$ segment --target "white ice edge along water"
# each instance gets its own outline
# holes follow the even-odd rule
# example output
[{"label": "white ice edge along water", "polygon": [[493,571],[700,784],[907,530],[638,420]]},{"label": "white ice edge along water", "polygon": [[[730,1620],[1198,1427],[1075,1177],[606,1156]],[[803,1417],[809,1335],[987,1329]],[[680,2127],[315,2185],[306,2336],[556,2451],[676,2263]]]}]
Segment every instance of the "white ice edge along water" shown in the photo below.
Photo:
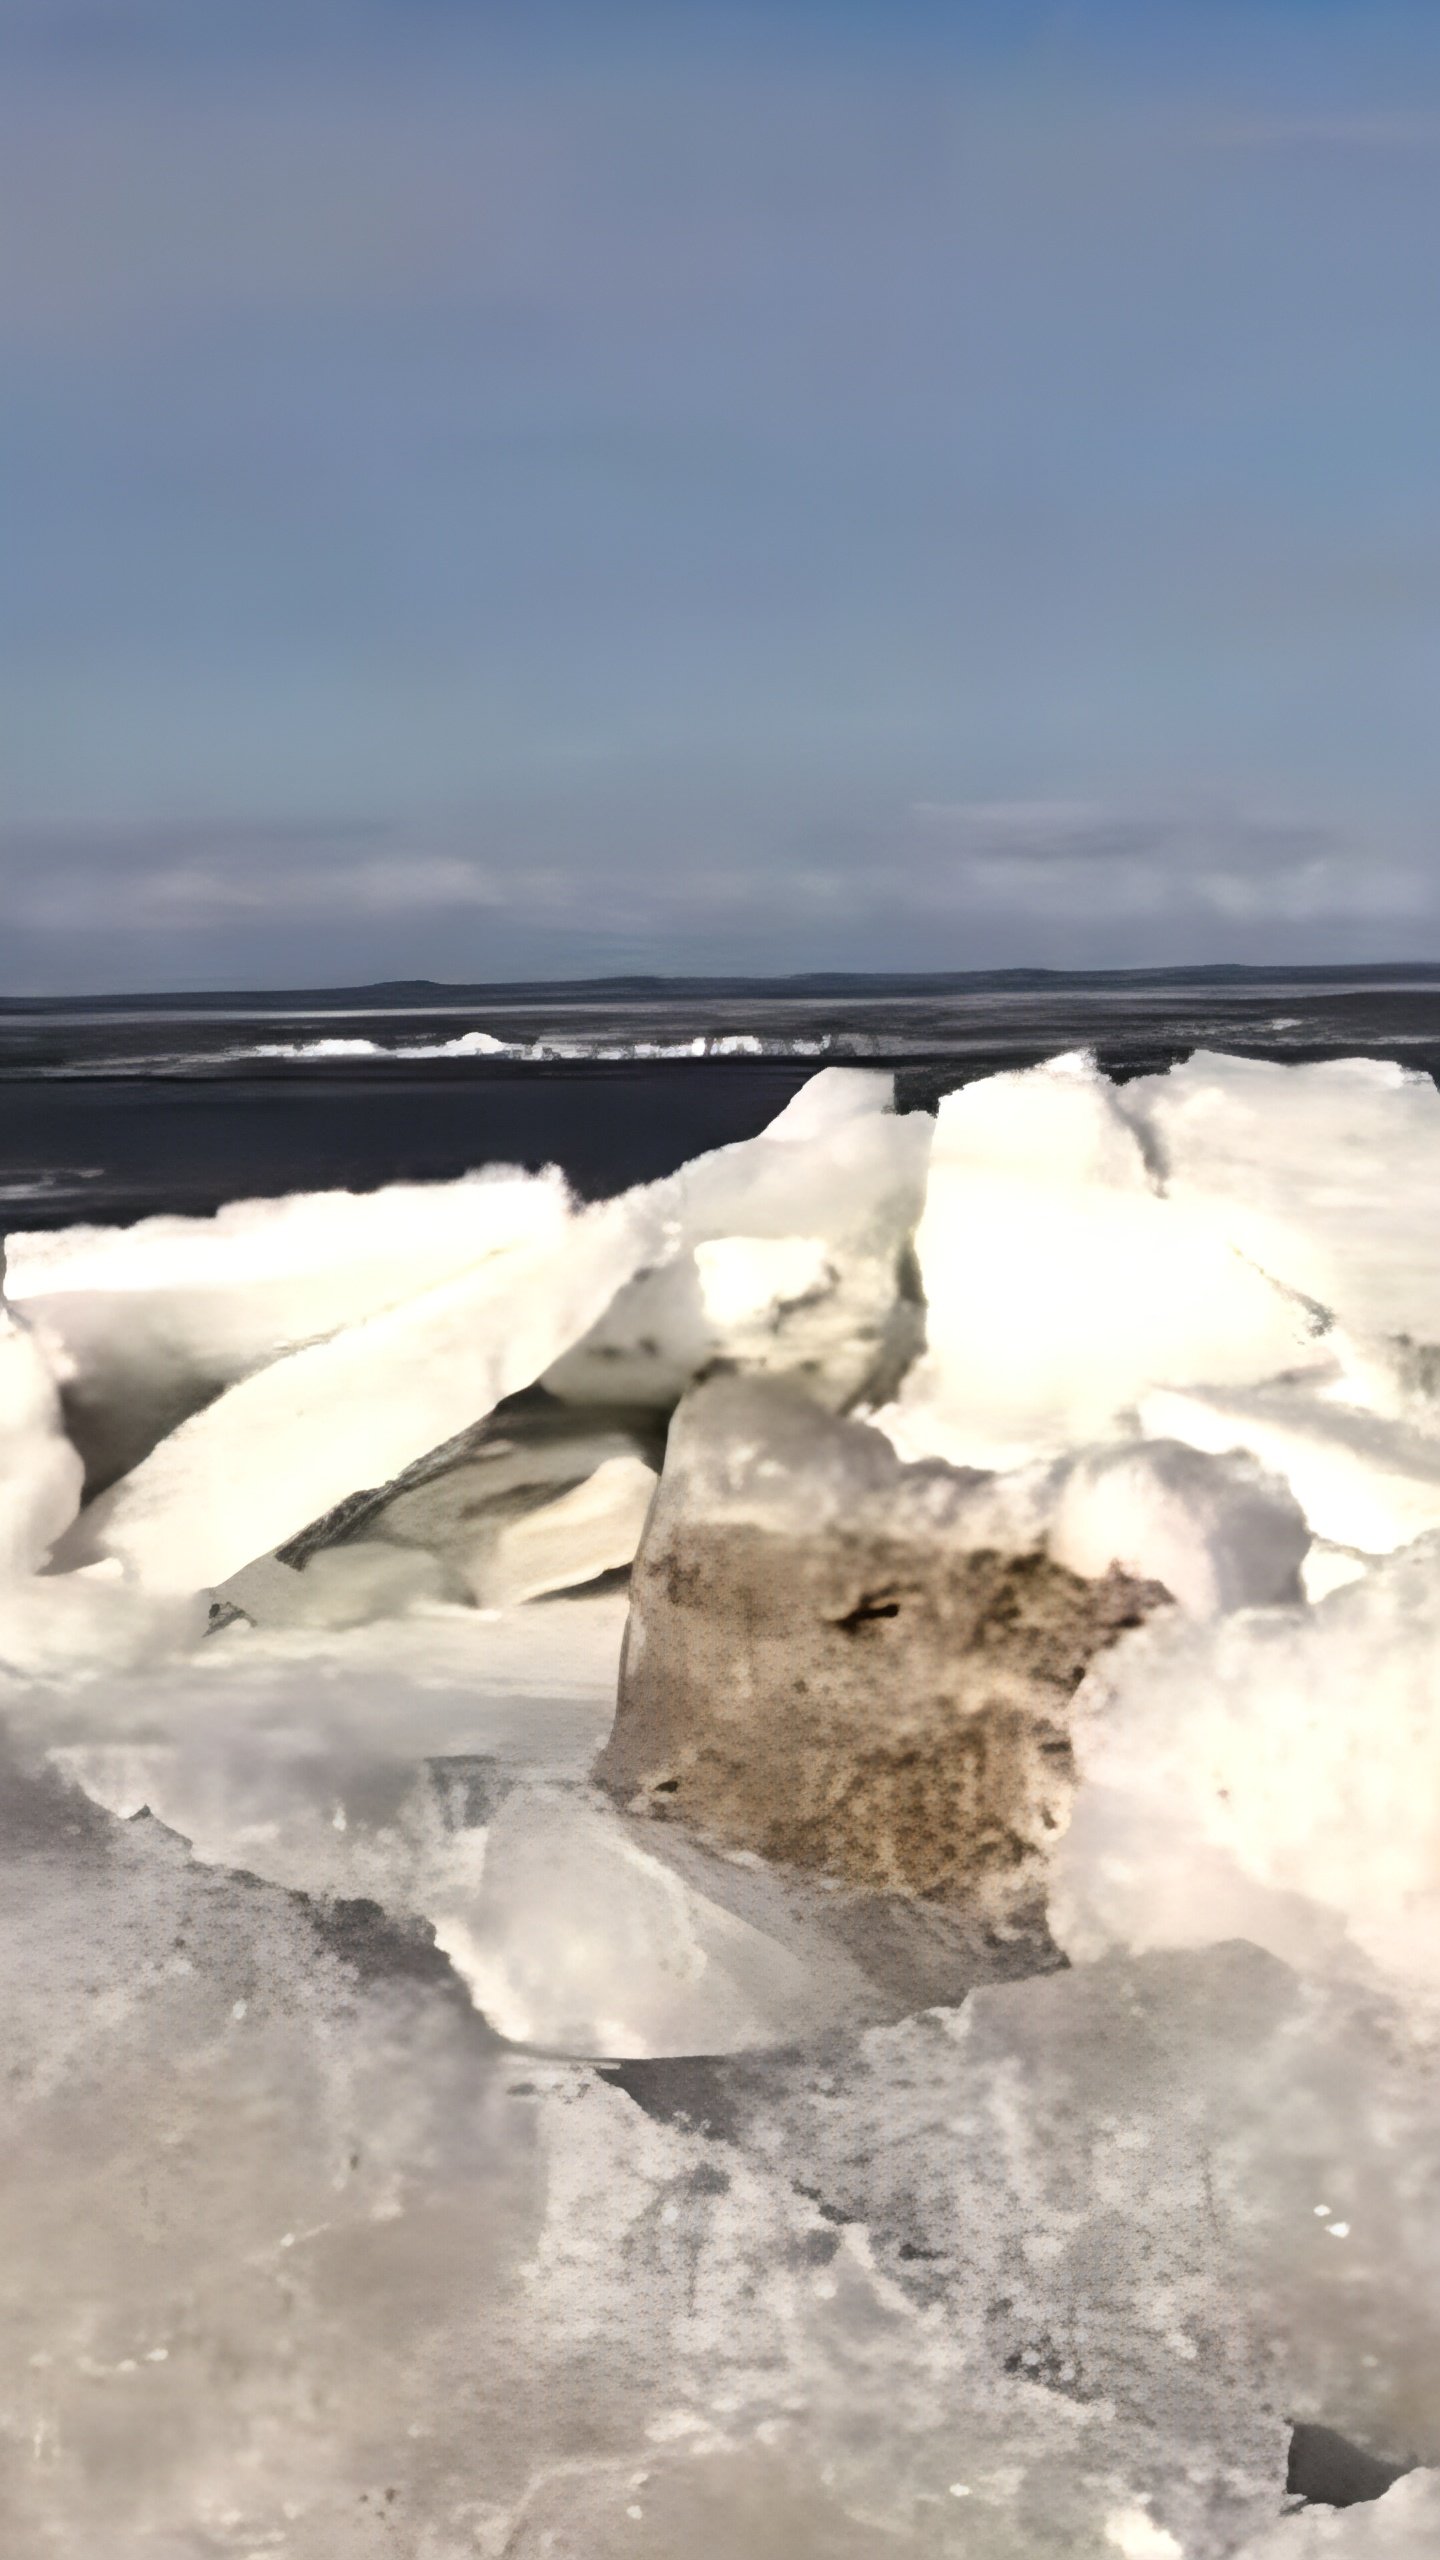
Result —
[{"label": "white ice edge along water", "polygon": [[807,1058],[842,1052],[852,1045],[839,1035],[773,1039],[746,1033],[698,1033],[679,1041],[594,1039],[582,1040],[541,1039],[508,1042],[477,1028],[441,1041],[388,1044],[360,1035],[320,1037],[305,1042],[260,1044],[251,1049],[224,1053],[232,1060],[245,1057],[323,1061],[352,1055],[415,1060],[486,1056],[519,1060],[677,1060],[694,1057],[756,1057],[767,1055]]},{"label": "white ice edge along water", "polygon": [[[415,1062],[489,1058],[517,1063],[604,1063],[739,1058],[862,1060],[885,1042],[879,1030],[851,1028],[780,1034],[707,1029],[669,1039],[593,1034],[582,1036],[553,1034],[526,1039],[506,1039],[479,1026],[439,1039],[384,1040],[362,1033],[319,1034],[305,1039],[250,1043],[211,1053],[208,1063],[234,1066],[254,1060],[323,1065],[349,1060]],[[1248,1027],[1253,1038],[1268,1039],[1295,1033],[1325,1037],[1324,1026],[1299,1015],[1260,1016]],[[974,1002],[967,1034],[949,1027],[946,1043],[962,1053],[966,1046],[988,1045],[995,1034],[981,1005]],[[1394,1045],[1429,1045],[1433,1039],[1431,1031],[1395,1028],[1386,1035]],[[154,1059],[138,1062],[151,1067],[171,1061]]]},{"label": "white ice edge along water", "polygon": [[[440,1039],[387,1041],[359,1033],[320,1034],[303,1040],[256,1042],[202,1053],[207,1066],[235,1066],[258,1060],[323,1065],[352,1060],[411,1062],[493,1059],[532,1064],[738,1058],[812,1059],[863,1056],[869,1043],[862,1033],[825,1033],[782,1036],[708,1031],[669,1040],[638,1037],[540,1037],[530,1040],[505,1040],[478,1027]],[[160,1056],[125,1062],[132,1071],[194,1061],[187,1052],[184,1057]]]},{"label": "white ice edge along water", "polygon": [[[422,2553],[854,2551],[1185,2560],[1430,2553],[1437,2487],[1423,2472],[1343,2517],[1285,2516],[1288,2420],[1334,2425],[1385,2464],[1440,2460],[1440,2144],[1433,2059],[1440,1974],[1440,1103],[1428,1081],[1364,1060],[1306,1069],[1203,1057],[1118,1093],[1081,1058],[970,1087],[941,1106],[929,1170],[877,1078],[827,1071],[772,1133],[588,1222],[555,1183],[501,1174],[403,1195],[248,1205],[214,1219],[11,1240],[0,1362],[5,1936],[12,2168],[5,2190],[6,2548],[18,2557],[255,2549],[361,2560],[388,2509]],[[1080,1701],[1080,1794],[1056,1867],[1051,1916],[1075,1969],[877,2029],[811,1901],[777,1878],[661,1860],[586,1783],[613,1706],[624,1594],[477,1610],[443,1581],[456,1549],[360,1540],[307,1624],[203,1633],[207,1579],[280,1543],[312,1508],[479,1420],[484,1401],[553,1374],[599,1454],[616,1354],[659,1411],[716,1356],[847,1402],[881,1392],[884,1429],[933,1487],[959,1465],[987,1535],[1159,1574],[1182,1602],[1107,1656]],[[581,2062],[519,2067],[467,2006],[464,1979],[510,2034],[594,2053],[715,2053],[720,2131],[689,2131],[658,2081],[644,2108]],[[159,1437],[84,1526],[66,1419]],[[867,1368],[913,1234],[929,1340],[903,1376]],[[564,1581],[566,1511],[586,1464],[566,1457],[544,1550]],[[433,1923],[459,1974],[411,1933]]]}]

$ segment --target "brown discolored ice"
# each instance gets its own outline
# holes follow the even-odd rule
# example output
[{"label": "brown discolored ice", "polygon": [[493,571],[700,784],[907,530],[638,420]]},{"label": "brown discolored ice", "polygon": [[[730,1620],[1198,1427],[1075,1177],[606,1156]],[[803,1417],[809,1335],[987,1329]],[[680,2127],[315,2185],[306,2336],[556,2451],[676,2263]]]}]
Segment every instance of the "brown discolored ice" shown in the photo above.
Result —
[{"label": "brown discolored ice", "polygon": [[1169,1597],[1160,1587],[1116,1572],[1088,1581],[1049,1559],[1023,1519],[1005,1521],[990,1478],[934,1465],[903,1467],[878,1432],[821,1414],[790,1388],[726,1378],[699,1388],[682,1407],[635,1571],[617,1717],[596,1775],[629,1808],[684,1823],[721,1845],[858,1884],[940,1899],[1015,1905],[1040,1887],[1047,1846],[1064,1826],[1073,1782],[1068,1705],[1092,1659]]}]

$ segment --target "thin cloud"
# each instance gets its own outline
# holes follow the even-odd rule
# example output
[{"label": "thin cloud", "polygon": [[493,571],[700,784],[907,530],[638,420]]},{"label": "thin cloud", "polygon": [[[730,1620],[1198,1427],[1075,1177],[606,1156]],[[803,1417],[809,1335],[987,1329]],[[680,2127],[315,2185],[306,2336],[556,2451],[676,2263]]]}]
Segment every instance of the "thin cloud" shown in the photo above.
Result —
[{"label": "thin cloud", "polygon": [[918,804],[911,814],[915,850],[903,849],[894,866],[894,893],[904,904],[959,914],[976,910],[1026,923],[1126,926],[1139,920],[1202,932],[1206,924],[1301,927],[1335,921],[1376,922],[1436,914],[1435,883],[1421,869],[1306,820],[1237,810],[1128,811],[1059,800],[1047,802]]},{"label": "thin cloud", "polygon": [[584,968],[588,947],[619,942],[661,957],[711,935],[719,949],[750,940],[804,962],[817,944],[846,940],[878,965],[908,965],[916,940],[952,941],[981,926],[998,956],[1023,962],[1046,933],[1105,934],[1119,947],[1140,930],[1178,958],[1204,955],[1215,942],[1278,928],[1297,950],[1315,931],[1440,921],[1435,876],[1401,847],[1357,840],[1294,815],[1219,808],[1144,811],[1087,800],[917,802],[890,824],[835,846],[762,852],[738,839],[730,852],[679,860],[653,839],[559,859],[481,819],[425,839],[363,828],[176,831],[53,829],[0,839],[0,874],[11,924],[63,949],[85,934],[172,936],[222,956],[237,933],[315,952],[368,933],[378,975],[398,938],[439,975],[463,971],[467,935],[499,932],[555,948],[557,969]]},{"label": "thin cloud", "polygon": [[1056,799],[913,804],[911,816],[919,841],[974,860],[1071,866],[1138,862],[1178,865],[1217,851],[1248,874],[1261,874],[1340,851],[1335,833],[1305,818],[1211,806],[1149,809],[1112,806],[1100,802]]},{"label": "thin cloud", "polygon": [[330,827],[229,825],[180,829],[54,827],[16,830],[0,841],[0,872],[11,922],[62,937],[108,925],[119,931],[216,932],[241,921],[370,917],[378,921],[505,906],[508,893],[475,859],[391,840],[383,827],[339,822]]}]

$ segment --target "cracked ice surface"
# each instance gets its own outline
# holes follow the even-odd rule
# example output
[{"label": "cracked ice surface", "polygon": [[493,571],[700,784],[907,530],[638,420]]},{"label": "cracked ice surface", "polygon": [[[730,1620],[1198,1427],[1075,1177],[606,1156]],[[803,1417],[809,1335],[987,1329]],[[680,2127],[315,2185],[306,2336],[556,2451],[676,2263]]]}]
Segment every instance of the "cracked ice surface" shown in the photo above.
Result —
[{"label": "cracked ice surface", "polygon": [[[557,2501],[646,2486],[681,2453],[704,2466],[720,2517],[717,2552],[773,2471],[812,2528],[833,2501],[844,2532],[883,2512],[902,2549],[934,2549],[932,2507],[962,2478],[1008,2552],[1040,2555],[1061,2519],[1075,2551],[1101,2554],[1112,2506],[1145,2495],[1146,2442],[1107,2424],[1098,2484],[1089,2419],[976,2345],[973,2322],[909,2305],[862,2228],[838,2231],[786,2159],[663,2123],[578,2067],[527,2066],[482,2024],[433,1947],[369,1907],[312,1901],[196,1861],[153,1817],[123,1822],[13,1761],[4,1769],[4,1937],[11,1980],[3,2185],[7,2549],[19,2554],[280,2549],[308,2560],[384,2547],[384,2527],[434,2555],[547,2547],[528,2538]],[[1256,2505],[1244,2462],[1227,2458],[1223,2514]],[[1280,2458],[1284,2430],[1250,2419],[1246,2438]],[[696,2477],[668,2489],[684,2513]]]}]

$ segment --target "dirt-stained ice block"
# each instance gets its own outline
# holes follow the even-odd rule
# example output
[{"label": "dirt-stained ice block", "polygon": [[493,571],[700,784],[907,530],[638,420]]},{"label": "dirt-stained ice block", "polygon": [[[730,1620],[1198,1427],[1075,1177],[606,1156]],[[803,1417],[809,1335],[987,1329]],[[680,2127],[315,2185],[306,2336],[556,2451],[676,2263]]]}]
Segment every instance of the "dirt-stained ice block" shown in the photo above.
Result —
[{"label": "dirt-stained ice block", "polygon": [[720,1379],[694,1390],[672,1425],[664,1472],[634,1575],[617,1719],[596,1774],[626,1808],[688,1827],[722,1845],[851,1882],[1018,1908],[1037,1888],[1070,1791],[1069,1701],[1090,1660],[1167,1599],[1157,1587],[1114,1572],[1091,1582],[1055,1563],[1026,1535],[1027,1496],[1007,1519],[1008,1488],[940,1466],[903,1467],[880,1432],[832,1418],[781,1382]]}]

